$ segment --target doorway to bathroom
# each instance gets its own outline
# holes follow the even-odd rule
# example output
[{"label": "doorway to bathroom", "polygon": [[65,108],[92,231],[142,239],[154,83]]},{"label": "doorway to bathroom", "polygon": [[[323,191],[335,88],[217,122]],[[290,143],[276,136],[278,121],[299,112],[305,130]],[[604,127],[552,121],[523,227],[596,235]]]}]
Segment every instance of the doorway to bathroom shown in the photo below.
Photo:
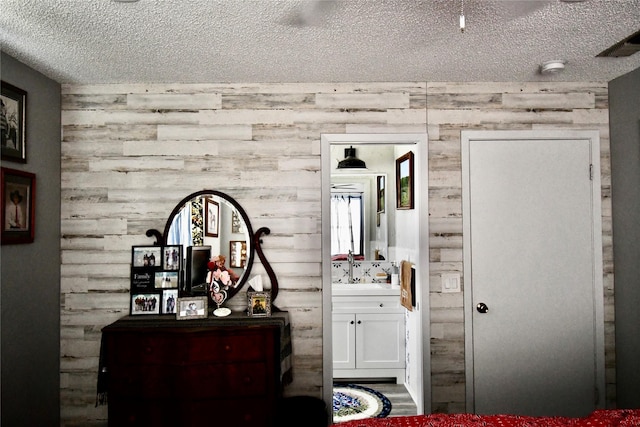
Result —
[{"label": "doorway to bathroom", "polygon": [[[427,134],[322,134],[321,138],[322,178],[323,376],[323,398],[328,405],[332,400],[333,379],[370,382],[392,378],[407,390],[415,404],[417,413],[430,412],[430,389],[428,231]],[[344,238],[339,250],[332,243],[332,233],[348,225],[348,198],[343,205],[336,202],[332,213],[332,195],[343,192],[359,198],[361,209],[359,220],[350,224],[359,223],[361,244],[351,247],[351,237]],[[409,304],[401,304],[400,291],[393,292],[386,276],[401,264],[413,267],[414,292]],[[398,174],[398,164],[410,155],[412,161],[410,177],[404,170]],[[335,224],[337,206],[342,207],[341,224]],[[381,311],[372,318],[368,313],[369,308]],[[353,156],[357,167],[337,167],[346,163],[353,166]],[[410,190],[412,197],[410,206],[405,193]],[[405,198],[397,197],[398,188]]]}]

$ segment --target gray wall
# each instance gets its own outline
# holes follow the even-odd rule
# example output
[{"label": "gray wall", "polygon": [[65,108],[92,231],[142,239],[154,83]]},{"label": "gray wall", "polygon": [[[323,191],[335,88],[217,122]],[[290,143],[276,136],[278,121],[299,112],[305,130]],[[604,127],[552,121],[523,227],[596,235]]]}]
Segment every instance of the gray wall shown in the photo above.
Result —
[{"label": "gray wall", "polygon": [[3,167],[27,171],[36,174],[35,206],[36,210],[35,239],[32,244],[5,245],[1,246],[1,292],[0,296],[1,318],[1,425],[6,426],[53,426],[59,424],[60,378],[60,148],[61,123],[60,102],[61,91],[60,85],[2,52],[0,74],[2,80],[27,91],[26,133],[27,143],[27,164],[2,161]]},{"label": "gray wall", "polygon": [[640,336],[640,222],[638,218],[640,214],[640,68],[609,83],[610,102],[610,128],[612,175],[612,210],[614,243],[616,342],[617,391],[617,404],[619,408],[636,408],[640,407]]}]

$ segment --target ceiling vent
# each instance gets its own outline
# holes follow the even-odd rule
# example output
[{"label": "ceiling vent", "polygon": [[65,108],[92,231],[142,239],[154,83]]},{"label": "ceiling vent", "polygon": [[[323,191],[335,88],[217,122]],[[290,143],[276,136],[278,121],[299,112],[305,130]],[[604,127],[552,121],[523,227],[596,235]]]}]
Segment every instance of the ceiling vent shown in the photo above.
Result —
[{"label": "ceiling vent", "polygon": [[630,56],[634,54],[640,50],[640,30],[625,39],[615,44],[609,48],[597,55],[597,57],[625,57]]}]

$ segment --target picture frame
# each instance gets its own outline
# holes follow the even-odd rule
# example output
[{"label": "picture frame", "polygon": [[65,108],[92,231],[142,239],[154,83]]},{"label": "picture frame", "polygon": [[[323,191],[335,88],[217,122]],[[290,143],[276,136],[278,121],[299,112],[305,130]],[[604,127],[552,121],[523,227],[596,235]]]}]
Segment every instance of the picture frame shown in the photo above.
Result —
[{"label": "picture frame", "polygon": [[243,223],[239,214],[237,211],[233,210],[232,212],[231,229],[231,233],[236,234],[242,233],[244,232],[243,227]]},{"label": "picture frame", "polygon": [[180,271],[182,266],[182,253],[183,245],[169,245],[162,247],[162,269],[166,271]]},{"label": "picture frame", "polygon": [[247,310],[248,316],[253,317],[267,317],[271,316],[271,296],[270,292],[262,291],[257,292],[253,292],[249,291],[247,294],[248,301],[247,302]]},{"label": "picture frame", "polygon": [[385,175],[379,175],[376,177],[377,185],[377,213],[385,213]]},{"label": "picture frame", "polygon": [[156,315],[160,314],[161,300],[161,293],[157,292],[142,292],[138,293],[130,293],[130,316],[145,315]]},{"label": "picture frame", "polygon": [[163,289],[162,293],[161,306],[161,314],[176,315],[177,311],[178,289]]},{"label": "picture frame", "polygon": [[131,268],[131,282],[130,293],[136,293],[150,291],[154,290],[155,272],[147,268]]},{"label": "picture frame", "polygon": [[159,271],[154,273],[154,288],[158,290],[163,289],[179,289],[179,275],[177,271]]},{"label": "picture frame", "polygon": [[229,252],[230,256],[230,267],[235,268],[244,268],[246,264],[247,256],[247,245],[246,241],[234,240],[229,243],[230,248]]},{"label": "picture frame", "polygon": [[147,268],[153,270],[162,270],[162,246],[132,246],[132,262],[131,264],[133,268]]},{"label": "picture frame", "polygon": [[4,81],[0,81],[0,119],[2,122],[2,127],[0,130],[0,138],[1,156],[2,160],[11,161],[21,163],[26,163],[26,104],[27,92]]},{"label": "picture frame", "polygon": [[176,319],[181,320],[204,318],[208,316],[208,297],[185,297],[183,298],[178,298],[177,302]]},{"label": "picture frame", "polygon": [[1,167],[0,176],[1,198],[2,201],[1,218],[2,226],[0,236],[1,244],[16,244],[33,243],[35,236],[35,209],[36,175],[25,171]]},{"label": "picture frame", "polygon": [[207,198],[205,201],[205,236],[210,237],[218,237],[219,233],[219,203],[211,199]]},{"label": "picture frame", "polygon": [[397,159],[396,160],[396,209],[400,210],[405,209],[414,209],[414,153],[410,151]]}]

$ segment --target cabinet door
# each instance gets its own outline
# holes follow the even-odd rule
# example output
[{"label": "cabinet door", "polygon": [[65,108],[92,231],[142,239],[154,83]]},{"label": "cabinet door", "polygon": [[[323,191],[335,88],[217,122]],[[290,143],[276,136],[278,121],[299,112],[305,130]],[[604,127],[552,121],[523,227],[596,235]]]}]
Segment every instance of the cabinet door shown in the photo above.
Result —
[{"label": "cabinet door", "polygon": [[356,364],[358,368],[405,368],[405,327],[403,314],[357,314],[356,319]]},{"label": "cabinet door", "polygon": [[333,369],[354,369],[356,366],[355,341],[355,314],[333,314],[332,318],[333,328],[333,336],[332,340],[333,346]]}]

